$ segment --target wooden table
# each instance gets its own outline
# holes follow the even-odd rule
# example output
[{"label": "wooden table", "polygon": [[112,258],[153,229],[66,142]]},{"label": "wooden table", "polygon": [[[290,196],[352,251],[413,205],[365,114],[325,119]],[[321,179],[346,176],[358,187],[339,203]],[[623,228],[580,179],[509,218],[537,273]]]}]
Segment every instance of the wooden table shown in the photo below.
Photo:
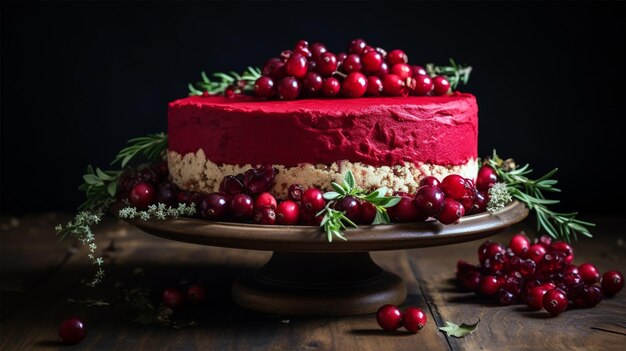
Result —
[{"label": "wooden table", "polygon": [[[597,308],[572,310],[552,319],[545,311],[529,311],[522,305],[500,307],[480,301],[472,294],[459,292],[453,282],[456,261],[460,258],[476,263],[477,242],[417,250],[372,253],[373,258],[384,268],[401,276],[407,282],[409,295],[405,305],[416,305],[428,312],[429,322],[417,336],[403,332],[390,333],[380,330],[373,315],[338,318],[298,318],[257,313],[239,308],[230,301],[229,290],[234,279],[261,266],[270,256],[269,252],[216,248],[182,243],[156,238],[115,220],[107,220],[96,229],[100,248],[106,248],[108,274],[103,285],[95,289],[83,286],[80,279],[89,278],[94,269],[86,259],[85,249],[68,240],[58,244],[52,228],[58,223],[65,223],[69,217],[58,213],[15,218],[3,217],[0,223],[0,284],[0,350],[65,349],[57,337],[58,326],[64,318],[79,316],[88,326],[88,335],[80,344],[67,349],[112,350],[318,350],[544,350],[622,350],[626,342],[626,290],[614,298],[604,300]],[[200,306],[187,306],[172,319],[198,324],[179,329],[154,323],[144,324],[133,321],[140,313],[123,300],[134,288],[151,289],[151,300],[158,303],[161,290],[181,282],[202,281],[208,285],[208,300]],[[626,271],[625,228],[624,217],[599,217],[593,218],[598,224],[594,240],[582,240],[575,244],[576,254],[575,263],[592,262],[602,270],[615,269]],[[436,329],[446,321],[474,323],[479,319],[480,323],[475,333],[460,339],[448,337]],[[506,243],[513,233],[522,229],[532,234],[529,220],[493,238]],[[88,306],[95,301],[107,306]]]}]

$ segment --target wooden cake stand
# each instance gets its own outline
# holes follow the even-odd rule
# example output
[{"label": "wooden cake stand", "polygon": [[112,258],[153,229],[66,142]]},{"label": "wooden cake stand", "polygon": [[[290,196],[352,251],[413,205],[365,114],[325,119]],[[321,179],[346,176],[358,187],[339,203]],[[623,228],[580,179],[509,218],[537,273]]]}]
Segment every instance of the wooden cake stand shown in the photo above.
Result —
[{"label": "wooden cake stand", "polygon": [[524,219],[528,214],[528,209],[516,200],[495,214],[485,213],[463,217],[458,225],[443,225],[435,221],[369,226],[364,226],[346,231],[347,242],[336,238],[332,243],[327,242],[327,236],[316,226],[288,226],[217,222],[187,218],[143,221],[139,219],[126,221],[150,234],[173,240],[222,247],[274,251],[272,258],[256,272],[238,279],[232,287],[232,299],[240,306],[262,312],[287,315],[328,316],[339,316],[372,313],[385,303],[400,305],[406,298],[406,286],[398,276],[383,270],[370,258],[369,251],[396,250],[454,244],[483,238],[494,234]]}]

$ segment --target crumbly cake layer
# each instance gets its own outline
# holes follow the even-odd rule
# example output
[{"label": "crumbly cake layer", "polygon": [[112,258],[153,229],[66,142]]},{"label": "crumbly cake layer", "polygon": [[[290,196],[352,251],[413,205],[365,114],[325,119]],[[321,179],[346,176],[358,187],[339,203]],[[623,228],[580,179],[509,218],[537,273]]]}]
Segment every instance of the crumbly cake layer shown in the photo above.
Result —
[{"label": "crumbly cake layer", "polygon": [[[475,178],[478,166],[476,158],[470,158],[462,165],[441,165],[420,163],[416,164],[407,162],[403,165],[375,167],[358,162],[343,161],[330,164],[310,164],[306,163],[290,167],[278,164],[273,165],[278,169],[275,185],[272,191],[275,195],[281,198],[285,198],[289,185],[297,183],[306,188],[313,187],[329,190],[331,181],[340,182],[344,175],[348,170],[352,171],[359,186],[364,189],[372,189],[384,186],[392,190],[413,193],[417,190],[419,182],[424,176],[434,176],[441,179],[449,174],[458,174],[471,179]],[[206,192],[214,192],[219,191],[220,181],[227,175],[234,175],[244,172],[254,166],[249,164],[243,165],[217,164],[208,159],[203,150],[199,149],[194,153],[180,154],[173,150],[168,151],[168,161],[170,173],[175,183],[183,189]]]}]

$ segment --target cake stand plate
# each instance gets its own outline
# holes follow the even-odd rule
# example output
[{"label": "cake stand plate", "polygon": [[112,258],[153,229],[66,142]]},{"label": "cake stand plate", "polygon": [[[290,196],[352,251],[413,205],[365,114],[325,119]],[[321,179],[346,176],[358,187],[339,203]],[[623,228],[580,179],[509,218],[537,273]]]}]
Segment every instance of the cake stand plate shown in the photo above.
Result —
[{"label": "cake stand plate", "polygon": [[[339,316],[372,313],[385,303],[400,305],[406,298],[406,286],[398,276],[383,270],[370,258],[369,251],[396,250],[454,244],[483,238],[494,234],[524,219],[528,214],[528,210],[522,203],[515,201],[493,214],[485,213],[463,217],[459,223],[454,225],[443,225],[435,221],[369,226],[360,226],[345,232],[347,241],[336,239],[329,243],[325,234],[320,231],[319,227],[266,225],[210,221],[187,218],[159,220],[126,220],[131,224],[150,234],[173,240],[205,245],[234,248],[274,251],[272,258],[258,271],[237,280],[232,287],[232,298],[237,305],[257,311],[287,315],[328,316]],[[113,214],[117,214],[120,205],[112,207]]]}]

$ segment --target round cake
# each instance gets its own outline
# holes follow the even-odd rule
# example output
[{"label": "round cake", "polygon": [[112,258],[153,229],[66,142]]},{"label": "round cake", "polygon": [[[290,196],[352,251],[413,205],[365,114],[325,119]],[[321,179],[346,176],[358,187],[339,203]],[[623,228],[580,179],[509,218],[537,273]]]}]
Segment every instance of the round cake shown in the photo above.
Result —
[{"label": "round cake", "polygon": [[340,181],[348,170],[352,171],[358,185],[365,189],[387,187],[392,191],[415,193],[421,178],[431,175],[441,179],[449,174],[458,174],[473,180],[477,173],[478,109],[475,97],[471,94],[453,93],[445,96],[401,97],[375,97],[359,99],[310,99],[287,101],[274,101],[245,96],[230,98],[219,96],[202,97],[194,96],[170,102],[168,112],[168,164],[173,181],[183,189],[207,192],[219,191],[221,180],[227,175],[235,175],[257,165],[272,164],[278,171],[273,191],[279,197],[284,196],[290,184],[297,184],[329,190],[331,181]]}]

